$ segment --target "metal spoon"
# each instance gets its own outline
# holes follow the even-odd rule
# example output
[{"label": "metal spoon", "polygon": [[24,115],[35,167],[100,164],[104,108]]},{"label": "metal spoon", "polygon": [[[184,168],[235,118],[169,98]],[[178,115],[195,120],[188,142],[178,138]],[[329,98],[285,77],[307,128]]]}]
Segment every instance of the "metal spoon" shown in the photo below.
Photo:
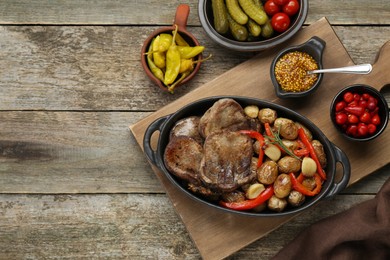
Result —
[{"label": "metal spoon", "polygon": [[308,71],[307,74],[322,73],[343,73],[362,74],[367,74],[371,72],[372,70],[372,65],[370,64],[359,64],[361,65],[356,65],[338,68],[322,69]]}]

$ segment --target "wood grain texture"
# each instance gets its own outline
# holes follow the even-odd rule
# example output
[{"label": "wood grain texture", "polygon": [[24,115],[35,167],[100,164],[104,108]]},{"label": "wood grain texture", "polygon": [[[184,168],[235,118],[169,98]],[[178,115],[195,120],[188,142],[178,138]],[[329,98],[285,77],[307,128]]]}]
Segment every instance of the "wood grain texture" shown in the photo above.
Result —
[{"label": "wood grain texture", "polygon": [[[132,110],[151,111],[156,110],[212,80],[223,73],[254,56],[253,53],[226,52],[207,37],[201,28],[194,28],[192,31],[206,47],[206,53],[213,53],[213,58],[203,64],[200,71],[195,78],[183,87],[179,88],[174,95],[163,92],[150,81],[142,69],[140,61],[140,51],[144,40],[155,28],[138,27],[72,26],[0,26],[0,44],[1,48],[0,57],[0,110],[106,110],[110,111],[114,110],[127,111]],[[370,63],[374,61],[379,49],[390,37],[390,27],[336,27],[335,30],[341,41],[350,52],[351,58],[357,63]],[[372,35],[372,40],[368,42],[359,40],[368,34]]]},{"label": "wood grain texture", "polygon": [[[145,157],[128,127],[181,97],[201,87],[220,75],[253,57],[255,53],[242,53],[227,51],[210,40],[201,27],[197,12],[198,1],[187,1],[191,9],[187,27],[213,55],[213,59],[203,64],[200,72],[191,82],[172,95],[163,93],[150,82],[140,67],[140,51],[144,40],[155,29],[172,23],[176,8],[182,1],[94,0],[50,0],[0,0],[0,259],[200,259],[201,255],[186,228]],[[387,0],[362,1],[310,0],[310,10],[304,28],[326,16],[354,63],[373,62],[380,47],[390,39],[390,7]],[[320,204],[232,255],[226,259],[269,259],[301,231],[319,219],[330,216],[373,197],[390,175],[390,164],[345,189],[342,194]]]},{"label": "wood grain texture", "polygon": [[[73,0],[67,1],[55,0],[49,1],[41,0],[32,2],[28,0],[11,1],[0,0],[0,23],[5,24],[72,24],[76,25],[93,24],[109,24],[136,25],[151,24],[168,25],[172,23],[175,10],[182,1],[160,1],[152,0],[147,2],[134,0],[129,1],[123,0],[108,1],[100,0],[89,0],[81,1]],[[332,24],[341,24],[345,25],[356,24],[363,24],[367,25],[378,24],[388,25],[390,20],[390,8],[387,0],[382,0],[370,1],[369,6],[365,0],[345,1],[347,0],[309,0],[309,6],[310,10],[306,22],[311,24],[322,17],[326,15]],[[199,26],[200,24],[198,17],[198,1],[185,1],[190,6],[191,12],[187,23],[191,26]]]},{"label": "wood grain texture", "polygon": [[0,112],[0,193],[113,193],[164,192],[153,174],[145,157],[128,129],[128,122],[136,122],[150,113],[90,112],[79,113],[75,112]]},{"label": "wood grain texture", "polygon": [[[125,194],[109,195],[101,194],[92,196],[78,195],[0,195],[0,259],[32,259],[55,258],[89,259],[91,258],[118,259],[201,259],[184,226],[175,213],[168,199],[163,195],[137,195]],[[374,195],[339,195],[333,199],[324,202],[281,227],[274,232],[232,255],[227,259],[269,259],[303,229],[313,223],[325,217],[333,215],[361,202],[371,199]],[[345,201],[349,202],[348,206]]]}]

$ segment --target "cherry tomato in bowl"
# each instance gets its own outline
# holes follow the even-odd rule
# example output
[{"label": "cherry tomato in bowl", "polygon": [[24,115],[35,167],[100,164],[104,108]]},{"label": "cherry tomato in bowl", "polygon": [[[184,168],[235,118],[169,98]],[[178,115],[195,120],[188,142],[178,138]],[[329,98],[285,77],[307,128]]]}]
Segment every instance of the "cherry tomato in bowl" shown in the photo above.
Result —
[{"label": "cherry tomato in bowl", "polygon": [[389,120],[389,108],[387,102],[381,93],[376,89],[367,85],[360,84],[356,84],[344,88],[335,96],[331,104],[330,111],[331,119],[336,129],[346,138],[353,141],[368,141],[378,137],[382,133],[384,132]]},{"label": "cherry tomato in bowl", "polygon": [[268,16],[272,17],[272,16],[281,11],[281,6],[276,4],[273,0],[268,0],[264,5],[264,10]]},{"label": "cherry tomato in bowl", "polygon": [[285,31],[289,28],[290,24],[290,17],[286,14],[281,12],[274,14],[271,20],[271,24],[274,30],[280,33],[284,32]]},{"label": "cherry tomato in bowl", "polygon": [[290,0],[272,0],[274,3],[280,6],[282,6],[286,4],[288,4],[286,3]]},{"label": "cherry tomato in bowl", "polygon": [[300,7],[298,1],[296,0],[289,0],[284,6],[283,4],[282,11],[285,13],[290,17],[294,15],[298,12]]}]

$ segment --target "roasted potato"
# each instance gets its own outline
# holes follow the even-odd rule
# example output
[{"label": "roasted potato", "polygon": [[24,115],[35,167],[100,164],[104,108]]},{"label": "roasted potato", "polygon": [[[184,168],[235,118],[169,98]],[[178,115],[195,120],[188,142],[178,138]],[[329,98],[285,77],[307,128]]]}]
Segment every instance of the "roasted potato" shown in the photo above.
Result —
[{"label": "roasted potato", "polygon": [[259,110],[258,106],[253,105],[249,105],[244,108],[244,112],[248,117],[253,118],[257,118],[258,116]]},{"label": "roasted potato", "polygon": [[327,164],[327,159],[324,150],[323,145],[317,140],[313,140],[312,143],[312,145],[314,149],[319,161],[322,168],[324,168]]},{"label": "roasted potato", "polygon": [[268,108],[264,108],[259,110],[258,117],[261,123],[266,123],[273,124],[277,117],[277,112],[275,110]]},{"label": "roasted potato", "polygon": [[295,172],[293,173],[300,171],[301,167],[301,161],[298,159],[288,155],[283,157],[277,162],[279,173],[284,173],[289,174],[287,173]]},{"label": "roasted potato", "polygon": [[315,179],[312,177],[308,178],[305,178],[302,183],[302,185],[306,187],[309,190],[313,190],[316,186]]},{"label": "roasted potato", "polygon": [[280,117],[276,119],[274,123],[274,128],[278,129],[281,136],[286,139],[290,140],[294,140],[297,139],[298,135],[298,128],[294,121],[291,120],[286,118],[285,118]]},{"label": "roasted potato", "polygon": [[280,199],[274,195],[268,200],[268,204],[267,205],[270,210],[278,212],[281,212],[285,209],[287,205],[287,200],[285,199]]},{"label": "roasted potato", "polygon": [[288,174],[280,174],[276,179],[273,185],[274,189],[274,193],[276,197],[280,198],[284,198],[288,196],[290,194],[292,187],[292,185],[290,177]]},{"label": "roasted potato", "polygon": [[260,149],[260,145],[259,141],[255,141],[253,144],[253,151],[257,154],[259,154]]},{"label": "roasted potato", "polygon": [[257,180],[261,183],[266,184],[266,185],[274,183],[278,175],[278,166],[276,162],[270,160],[263,163],[257,170]]},{"label": "roasted potato", "polygon": [[287,198],[287,200],[288,204],[294,207],[298,207],[298,206],[302,205],[305,200],[305,195],[295,190],[292,190]]},{"label": "roasted potato", "polygon": [[282,142],[285,147],[292,151],[293,151],[297,149],[298,149],[299,145],[299,143],[295,140],[282,139]]}]

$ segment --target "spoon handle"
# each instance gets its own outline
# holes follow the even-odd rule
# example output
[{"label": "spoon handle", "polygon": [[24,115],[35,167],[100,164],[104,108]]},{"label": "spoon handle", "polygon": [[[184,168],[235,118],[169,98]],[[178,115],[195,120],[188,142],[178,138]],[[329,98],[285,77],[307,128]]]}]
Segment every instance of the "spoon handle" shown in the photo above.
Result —
[{"label": "spoon handle", "polygon": [[370,64],[359,64],[361,65],[356,65],[338,68],[323,69],[315,70],[308,71],[308,74],[319,73],[344,73],[363,74],[367,74],[371,72],[372,70],[372,65]]}]

